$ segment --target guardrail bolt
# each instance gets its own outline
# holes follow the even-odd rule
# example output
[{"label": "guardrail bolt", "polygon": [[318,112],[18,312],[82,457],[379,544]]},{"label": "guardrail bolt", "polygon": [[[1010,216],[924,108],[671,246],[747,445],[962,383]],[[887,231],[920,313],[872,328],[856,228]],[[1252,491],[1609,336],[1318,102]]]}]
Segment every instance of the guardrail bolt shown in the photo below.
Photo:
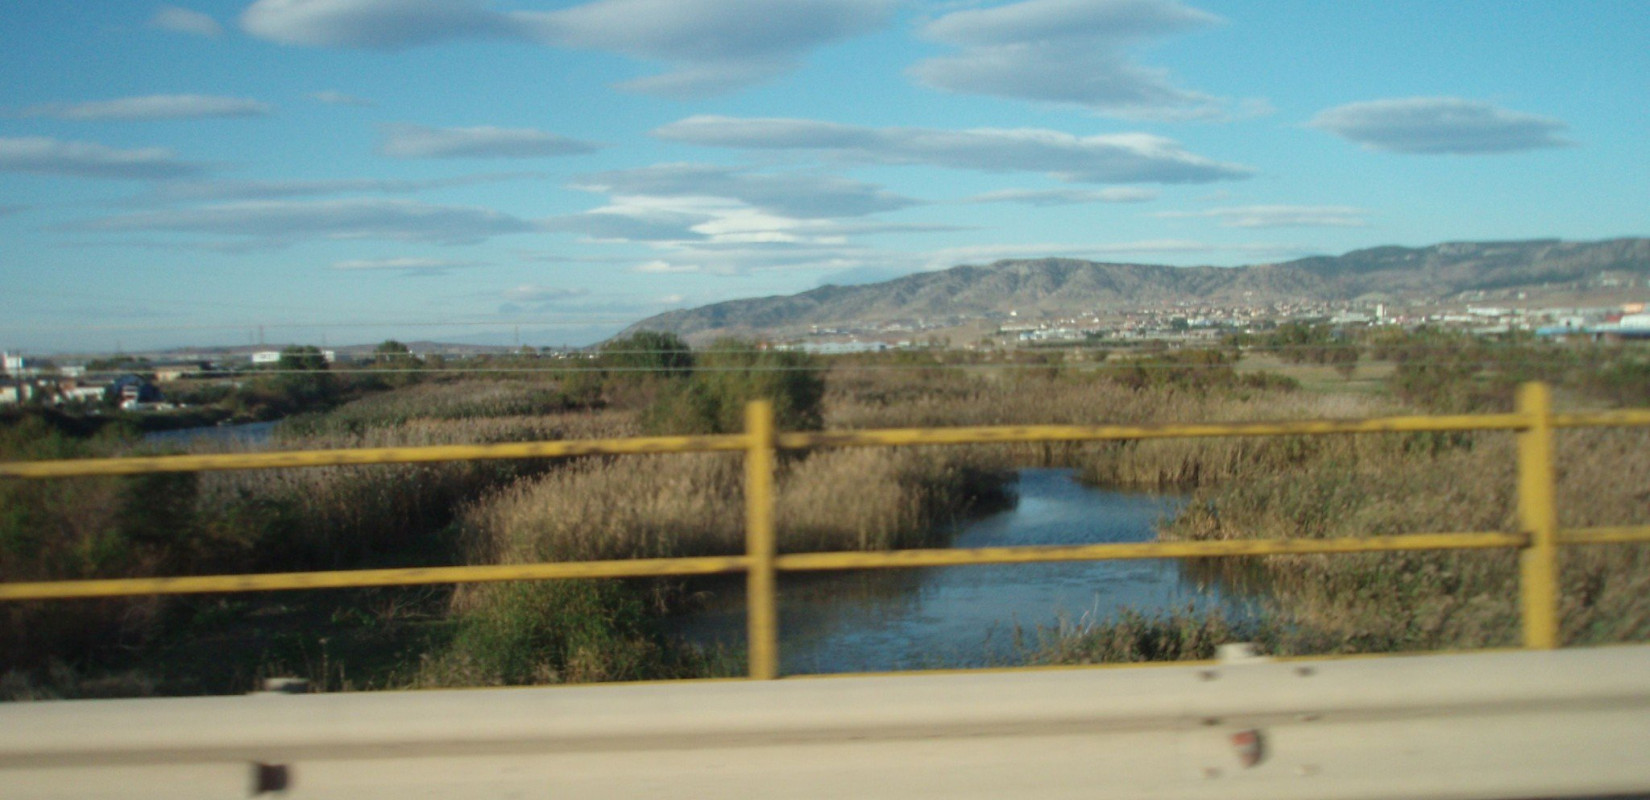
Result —
[{"label": "guardrail bolt", "polygon": [[252,778],[251,797],[269,793],[284,792],[288,789],[291,783],[291,772],[288,766],[283,764],[268,764],[254,762],[252,766]]},{"label": "guardrail bolt", "polygon": [[1230,741],[1241,765],[1246,768],[1255,767],[1265,756],[1264,739],[1262,733],[1257,729],[1247,729],[1231,734]]},{"label": "guardrail bolt", "polygon": [[275,677],[264,679],[262,693],[292,694],[301,694],[307,692],[307,680],[294,677]]}]

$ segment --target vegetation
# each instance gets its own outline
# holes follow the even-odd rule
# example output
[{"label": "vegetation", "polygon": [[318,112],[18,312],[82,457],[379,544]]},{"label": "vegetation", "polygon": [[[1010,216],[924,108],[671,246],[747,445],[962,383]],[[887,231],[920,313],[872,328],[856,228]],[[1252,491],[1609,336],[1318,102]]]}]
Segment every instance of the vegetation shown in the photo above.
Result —
[{"label": "vegetation", "polygon": [[656,399],[643,415],[643,428],[656,434],[700,434],[736,432],[743,429],[745,407],[751,400],[768,399],[773,405],[776,426],[789,430],[817,430],[823,422],[824,371],[813,358],[803,353],[763,349],[750,342],[727,339],[715,342],[698,360],[687,379],[662,386]]},{"label": "vegetation", "polygon": [[[389,341],[378,349],[386,375],[335,375],[313,351],[292,351],[290,365],[219,399],[243,404],[268,391],[263,409],[310,409],[281,423],[272,446],[290,450],[740,431],[748,399],[772,398],[784,429],[1227,421],[1506,408],[1516,381],[1550,379],[1569,407],[1645,403],[1650,360],[1632,346],[1571,347],[1526,341],[1486,343],[1430,332],[1323,340],[1320,328],[1279,332],[1394,366],[1385,396],[1304,392],[1289,377],[1239,367],[1243,342],[1206,350],[966,352],[937,350],[822,358],[728,340],[696,353],[668,334],[637,334],[588,360],[519,353],[492,358],[482,378],[452,370],[392,372],[416,357]],[[742,550],[743,479],[738,456],[708,454],[256,471],[0,484],[0,575],[19,580],[731,554]],[[666,636],[672,615],[692,606],[704,586],[691,580],[574,581],[247,596],[8,604],[0,621],[0,697],[244,691],[263,675],[299,673],[328,689],[558,682],[731,674],[741,670],[742,654],[686,648]],[[943,546],[948,521],[1007,501],[1014,466],[1072,466],[1090,484],[1186,490],[1192,499],[1161,535],[1186,540],[1515,529],[1511,437],[1487,433],[829,450],[788,456],[779,463],[777,514],[785,552]],[[1158,618],[1132,614],[1048,632],[1026,659],[1046,663],[1206,658],[1218,642],[1242,637],[1280,653],[1377,651],[1510,644],[1517,632],[1514,554],[1494,552],[1269,558],[1204,565],[1227,592],[1264,594],[1270,611],[1256,620],[1187,610]],[[1650,432],[1612,429],[1561,433],[1559,487],[1565,525],[1650,523]],[[1603,546],[1565,551],[1565,638],[1580,643],[1650,638],[1650,554],[1641,546]],[[122,420],[34,411],[0,418],[0,460],[72,458],[155,452]],[[193,443],[196,452],[253,445]]]}]

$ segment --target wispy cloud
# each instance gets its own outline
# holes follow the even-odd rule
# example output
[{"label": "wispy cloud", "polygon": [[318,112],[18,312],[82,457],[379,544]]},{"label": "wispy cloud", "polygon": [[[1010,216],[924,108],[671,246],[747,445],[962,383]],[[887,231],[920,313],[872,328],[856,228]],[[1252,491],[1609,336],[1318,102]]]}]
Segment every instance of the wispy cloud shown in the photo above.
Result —
[{"label": "wispy cloud", "polygon": [[390,257],[386,258],[345,260],[332,263],[332,269],[343,271],[393,271],[416,276],[428,276],[445,275],[456,269],[478,266],[480,262],[412,257]]},{"label": "wispy cloud", "polygon": [[59,140],[45,137],[0,138],[0,172],[23,172],[89,178],[144,180],[178,178],[202,173],[206,169],[201,165],[178,160],[171,151],[160,148],[118,149],[95,143]]},{"label": "wispy cloud", "polygon": [[630,271],[645,274],[673,274],[696,273],[703,271],[702,267],[697,264],[674,263],[661,259],[656,259],[637,264]]},{"label": "wispy cloud", "polygon": [[659,242],[704,239],[705,235],[694,228],[716,218],[710,214],[636,206],[614,207],[610,206],[578,214],[553,217],[540,222],[541,230],[581,234],[592,241],[621,242]]},{"label": "wispy cloud", "polygon": [[843,160],[879,163],[916,163],[994,172],[1022,171],[1044,173],[1065,181],[1100,183],[1199,183],[1248,177],[1254,170],[1240,165],[1219,162],[1188,152],[1171,139],[1140,133],[1082,137],[1047,129],[994,129],[950,130],[919,128],[875,128],[804,119],[744,118],[693,116],[654,130],[658,138],[700,145],[765,150],[804,150]]},{"label": "wispy cloud", "polygon": [[733,276],[773,270],[837,271],[857,268],[880,262],[881,255],[871,248],[848,242],[831,243],[780,241],[700,241],[660,243],[656,257],[631,267],[632,272],[648,274],[702,274],[720,276]]},{"label": "wispy cloud", "polygon": [[1157,199],[1160,193],[1154,189],[1137,187],[1112,187],[1099,190],[1069,189],[1036,190],[1022,189],[1007,189],[983,193],[963,199],[967,203],[1018,203],[1043,207],[1097,203],[1130,203],[1145,202]]},{"label": "wispy cloud", "polygon": [[1156,214],[1159,218],[1208,218],[1217,220],[1220,227],[1247,228],[1314,227],[1362,227],[1367,225],[1366,217],[1368,212],[1360,208],[1344,206],[1256,205],[1217,208],[1191,212],[1179,211],[1167,211]]},{"label": "wispy cloud", "polygon": [[528,36],[519,15],[495,12],[483,0],[257,0],[242,12],[238,23],[250,35],[283,44],[324,47],[394,50],[446,41],[470,39],[524,39]]},{"label": "wispy cloud", "polygon": [[772,77],[796,66],[800,54],[829,42],[874,30],[888,20],[895,0],[790,0],[775,14],[746,0],[598,0],[555,11],[500,11],[480,0],[257,0],[241,15],[240,26],[254,36],[290,45],[394,50],[462,39],[491,39],[606,51],[672,66],[667,73],[622,83],[622,89],[685,97],[722,92]]},{"label": "wispy cloud", "polygon": [[925,85],[951,91],[1077,105],[1098,113],[1125,118],[1162,119],[1208,118],[1223,114],[1224,104],[1212,96],[1176,87],[1166,71],[1142,66],[1130,59],[1129,51],[1147,42],[1220,24],[1218,16],[1166,0],[1028,0],[1000,6],[951,12],[925,24],[920,31],[927,38],[961,48],[958,54],[925,60],[912,67],[909,73]]},{"label": "wispy cloud", "polygon": [[541,313],[561,307],[569,301],[589,294],[588,289],[550,286],[531,284],[523,284],[506,290],[502,294],[505,302],[499,306],[498,312],[502,314]]},{"label": "wispy cloud", "polygon": [[796,173],[759,173],[727,167],[702,164],[665,164],[647,167],[590,174],[578,177],[573,184],[576,188],[622,196],[701,197],[731,199],[770,213],[805,219],[861,216],[919,205],[919,201],[890,193],[874,185],[839,177]]},{"label": "wispy cloud", "polygon": [[546,230],[580,233],[590,240],[617,243],[628,242],[681,251],[695,246],[738,247],[759,244],[780,250],[813,246],[843,247],[849,237],[883,233],[910,233],[960,230],[954,225],[887,223],[851,216],[822,218],[814,215],[818,208],[804,208],[810,215],[796,217],[777,210],[754,206],[738,198],[703,195],[680,195],[614,194],[607,205],[583,213],[552,218],[541,223]]},{"label": "wispy cloud", "polygon": [[672,71],[622,83],[620,88],[649,93],[686,97],[714,94],[762,81],[796,67],[799,55],[823,44],[874,30],[886,22],[895,3],[890,0],[791,0],[771,10],[739,0],[600,0],[560,11],[531,16],[528,20],[539,39],[570,47],[606,50],[650,61],[660,61],[673,65]]},{"label": "wispy cloud", "polygon": [[1494,154],[1573,145],[1560,135],[1568,127],[1558,119],[1498,108],[1490,103],[1453,97],[1414,97],[1352,103],[1321,111],[1308,124],[1375,150],[1414,154]]},{"label": "wispy cloud", "polygon": [[380,179],[194,180],[171,181],[152,187],[149,191],[127,200],[124,204],[141,206],[185,202],[236,200],[263,200],[296,197],[375,193],[402,194],[515,180],[540,179],[546,177],[543,173],[527,171],[485,173],[419,180]]},{"label": "wispy cloud", "polygon": [[343,240],[365,239],[432,242],[453,244],[478,242],[494,236],[535,231],[535,224],[494,210],[473,207],[431,205],[405,200],[363,198],[305,202],[271,201],[232,203],[193,208],[132,213],[64,225],[59,229],[79,231],[163,231],[222,236],[236,236],[271,242],[288,242],[318,239]]},{"label": "wispy cloud", "polygon": [[175,6],[166,5],[160,8],[148,23],[149,27],[180,33],[212,38],[220,37],[224,33],[222,26],[213,18],[203,13]]},{"label": "wispy cloud", "polygon": [[311,93],[307,96],[312,100],[328,105],[348,107],[358,107],[365,108],[376,107],[376,103],[372,100],[334,90],[324,90]]},{"label": "wispy cloud", "polygon": [[434,128],[411,124],[388,124],[381,127],[382,138],[378,150],[383,155],[398,158],[529,158],[563,156],[589,153],[600,149],[600,145],[573,139],[534,129],[483,126],[463,128]]},{"label": "wispy cloud", "polygon": [[274,110],[269,104],[248,98],[185,94],[181,95],[153,95],[74,103],[55,103],[32,106],[21,111],[22,116],[52,118],[77,121],[144,121],[197,118],[266,116]]}]

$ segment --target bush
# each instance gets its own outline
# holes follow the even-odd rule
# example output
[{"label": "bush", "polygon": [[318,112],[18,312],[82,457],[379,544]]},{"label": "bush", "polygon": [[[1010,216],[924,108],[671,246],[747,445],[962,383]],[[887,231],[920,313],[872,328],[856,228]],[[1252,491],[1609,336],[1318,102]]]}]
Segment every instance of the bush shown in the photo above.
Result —
[{"label": "bush", "polygon": [[653,434],[710,434],[743,431],[746,404],[762,398],[772,402],[776,426],[782,430],[816,430],[823,426],[824,371],[814,358],[801,352],[764,350],[752,343],[738,340],[720,340],[698,359],[690,380],[662,387],[654,402],[643,412],[643,428]]},{"label": "bush", "polygon": [[673,333],[641,331],[625,337],[610,340],[601,346],[600,367],[621,372],[644,372],[676,377],[687,376],[694,366],[694,357],[688,344]]}]

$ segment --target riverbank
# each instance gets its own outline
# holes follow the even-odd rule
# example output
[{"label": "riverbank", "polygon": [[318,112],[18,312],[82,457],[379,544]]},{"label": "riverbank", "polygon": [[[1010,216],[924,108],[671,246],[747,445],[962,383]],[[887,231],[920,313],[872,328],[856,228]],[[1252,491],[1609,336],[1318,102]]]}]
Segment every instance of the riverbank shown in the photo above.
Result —
[{"label": "riverbank", "polygon": [[[702,455],[307,469],[9,485],[19,509],[0,545],[7,576],[84,577],[723,554],[742,551],[742,486],[737,458]],[[35,605],[10,608],[8,653],[41,657],[10,681],[7,696],[83,696],[110,682],[137,693],[243,692],[264,675],[297,674],[328,690],[736,675],[744,670],[738,646],[683,645],[669,636],[669,624],[704,601],[702,588],[683,581],[573,582],[514,585]],[[1166,538],[1357,534],[1499,528],[1510,514],[1510,455],[1486,436],[1377,436],[827,450],[781,458],[777,514],[785,551],[944,546],[956,519],[999,502],[1012,469],[1066,466],[1090,484],[1189,492],[1187,508],[1162,530]],[[1196,609],[1083,620],[1038,631],[1044,623],[975,620],[980,638],[1016,631],[1022,659],[1037,661],[1197,657],[1219,636],[1261,637],[1275,651],[1355,652],[1501,642],[1511,633],[1509,571],[1487,561],[1424,556],[1269,559],[1224,572],[1193,563],[1189,573],[1240,592],[1251,579],[1276,598],[1268,628]],[[1071,423],[1354,417],[1404,410],[1384,398],[1295,392],[1285,380],[1240,381],[1223,362],[1174,377],[1171,369],[1130,376],[1050,370],[837,370],[794,386],[792,418],[834,429],[976,424]],[[627,371],[577,412],[560,408],[568,391],[528,380],[428,383],[367,398],[279,430],[277,448],[297,449],[608,437],[687,426],[725,426],[746,392],[771,389],[714,371],[695,384],[688,373],[642,379]],[[1584,642],[1643,635],[1643,570],[1599,547],[1566,562],[1567,635]],[[1650,442],[1608,436],[1569,446],[1561,493],[1573,500],[1602,485],[1612,499],[1588,510],[1601,523],[1641,520],[1631,498],[1650,495],[1643,458]],[[15,438],[7,457],[75,457],[132,452],[130,442]],[[839,590],[893,598],[917,583]],[[198,451],[242,446],[196,442]]]},{"label": "riverbank", "polygon": [[[1085,621],[1109,620],[1128,608],[1150,614],[1182,609],[1228,608],[1236,619],[1245,615],[1241,604],[1228,602],[1218,587],[1186,575],[1175,560],[997,565],[783,575],[780,584],[780,658],[785,674],[1005,665],[1022,661],[1044,631]],[[1172,495],[1095,490],[1078,484],[1071,469],[1024,468],[1017,471],[1014,506],[958,522],[935,546],[961,548],[1149,541],[1155,537],[1157,524],[1172,516],[1182,500]],[[743,640],[745,621],[744,593],[735,581],[704,581],[691,609],[666,621],[671,635],[700,646],[738,647]]]}]

